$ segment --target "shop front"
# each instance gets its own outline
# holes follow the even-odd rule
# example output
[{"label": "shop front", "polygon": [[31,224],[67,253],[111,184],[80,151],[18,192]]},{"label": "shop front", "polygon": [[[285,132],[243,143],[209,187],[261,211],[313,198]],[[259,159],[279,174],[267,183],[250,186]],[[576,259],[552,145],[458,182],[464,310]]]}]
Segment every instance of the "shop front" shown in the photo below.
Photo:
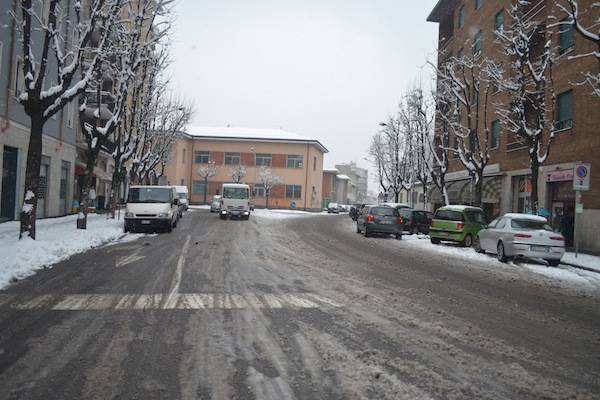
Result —
[{"label": "shop front", "polygon": [[546,180],[548,197],[549,213],[548,219],[553,229],[562,233],[565,238],[567,246],[573,246],[575,210],[575,192],[573,189],[573,169],[551,171],[546,174]]}]

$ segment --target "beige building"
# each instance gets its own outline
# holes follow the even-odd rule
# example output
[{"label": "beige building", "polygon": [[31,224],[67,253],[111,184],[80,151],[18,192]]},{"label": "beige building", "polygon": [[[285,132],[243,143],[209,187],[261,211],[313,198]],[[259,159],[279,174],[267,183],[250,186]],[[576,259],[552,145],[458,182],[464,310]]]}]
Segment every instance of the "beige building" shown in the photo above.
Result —
[{"label": "beige building", "polygon": [[[200,204],[204,202],[205,188],[208,202],[215,195],[220,193],[222,184],[235,181],[232,172],[239,167],[244,167],[246,173],[240,182],[249,184],[254,194],[254,202],[257,207],[264,207],[266,203],[265,191],[260,178],[261,169],[268,168],[281,179],[281,183],[272,188],[269,197],[269,208],[293,208],[311,210],[318,210],[323,207],[322,202],[323,156],[329,151],[317,140],[304,137],[279,129],[259,129],[228,127],[219,128],[193,127],[185,131],[174,147],[171,159],[165,170],[164,179],[166,184],[187,186],[190,194],[191,203]],[[216,174],[208,179],[207,186],[204,178],[198,173],[198,169],[212,164],[216,170]]]}]

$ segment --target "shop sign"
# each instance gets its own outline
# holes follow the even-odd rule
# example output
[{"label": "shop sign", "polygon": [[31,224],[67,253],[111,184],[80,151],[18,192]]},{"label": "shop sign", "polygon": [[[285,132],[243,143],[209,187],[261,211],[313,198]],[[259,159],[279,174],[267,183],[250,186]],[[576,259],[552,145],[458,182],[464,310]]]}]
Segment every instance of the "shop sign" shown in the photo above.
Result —
[{"label": "shop sign", "polygon": [[573,189],[576,190],[585,191],[589,190],[590,184],[590,178],[591,168],[590,164],[577,164],[574,168],[575,173],[573,177]]},{"label": "shop sign", "polygon": [[546,182],[551,182],[572,181],[573,179],[573,170],[569,169],[570,170],[558,170],[549,172],[546,177]]}]

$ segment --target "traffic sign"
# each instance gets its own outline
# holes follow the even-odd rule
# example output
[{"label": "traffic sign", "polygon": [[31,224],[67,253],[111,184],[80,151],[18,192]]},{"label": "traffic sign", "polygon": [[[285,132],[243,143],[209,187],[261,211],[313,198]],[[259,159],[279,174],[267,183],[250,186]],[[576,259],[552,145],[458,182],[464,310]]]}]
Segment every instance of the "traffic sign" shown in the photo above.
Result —
[{"label": "traffic sign", "polygon": [[590,184],[590,180],[591,168],[590,164],[586,163],[582,163],[580,164],[576,164],[574,168],[573,181],[573,189],[577,191],[582,190],[580,191],[585,191],[589,190]]}]

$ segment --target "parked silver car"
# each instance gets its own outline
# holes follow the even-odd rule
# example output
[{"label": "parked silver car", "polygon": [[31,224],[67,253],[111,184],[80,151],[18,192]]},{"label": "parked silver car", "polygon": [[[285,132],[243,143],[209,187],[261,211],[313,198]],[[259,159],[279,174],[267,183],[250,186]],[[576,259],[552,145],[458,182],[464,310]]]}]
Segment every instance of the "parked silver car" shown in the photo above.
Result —
[{"label": "parked silver car", "polygon": [[509,213],[497,218],[478,232],[474,246],[477,251],[495,253],[500,261],[505,262],[509,258],[517,257],[538,258],[544,259],[552,266],[558,265],[565,251],[565,238],[559,233],[553,232],[545,217],[526,214]]}]

